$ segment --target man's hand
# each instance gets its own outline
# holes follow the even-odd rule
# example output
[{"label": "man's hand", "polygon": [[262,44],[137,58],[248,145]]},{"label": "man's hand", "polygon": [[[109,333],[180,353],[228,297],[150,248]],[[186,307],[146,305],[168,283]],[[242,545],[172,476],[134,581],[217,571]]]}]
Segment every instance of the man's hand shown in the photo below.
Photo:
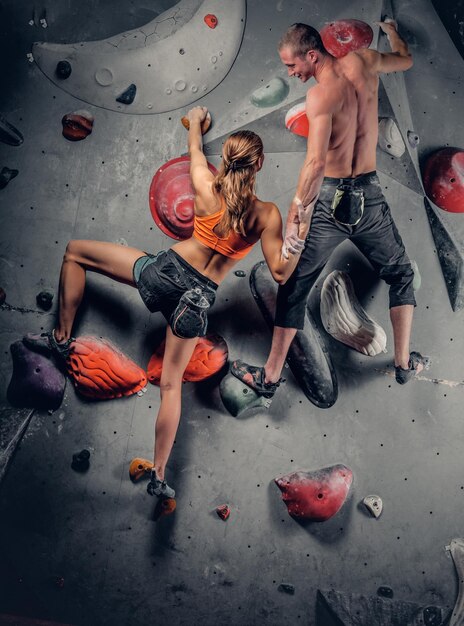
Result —
[{"label": "man's hand", "polygon": [[379,26],[382,31],[383,31],[389,38],[392,33],[397,33],[398,28],[398,24],[397,23],[394,19],[387,17],[385,17],[383,21],[374,22],[375,24]]}]

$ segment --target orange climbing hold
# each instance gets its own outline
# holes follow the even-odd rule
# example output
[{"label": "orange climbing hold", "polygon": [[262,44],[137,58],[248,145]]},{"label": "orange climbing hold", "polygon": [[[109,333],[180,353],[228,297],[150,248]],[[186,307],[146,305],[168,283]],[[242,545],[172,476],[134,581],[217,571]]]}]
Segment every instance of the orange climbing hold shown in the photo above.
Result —
[{"label": "orange climbing hold", "polygon": [[176,500],[172,498],[159,498],[157,503],[155,507],[154,516],[154,520],[157,521],[162,517],[172,514],[176,508]]},{"label": "orange climbing hold", "polygon": [[217,17],[213,14],[207,14],[204,18],[204,20],[208,27],[212,28],[213,29],[217,27],[218,21]]},{"label": "orange climbing hold", "polygon": [[77,338],[67,362],[68,373],[72,378],[77,391],[84,396],[93,399],[109,399],[132,395],[144,389],[147,383],[146,373],[140,367],[125,355],[114,345],[110,341],[92,336],[82,336]]},{"label": "orange climbing hold", "polygon": [[135,458],[130,462],[129,472],[131,480],[135,482],[139,480],[143,477],[148,477],[153,466],[152,462],[146,459],[140,458]]},{"label": "orange climbing hold", "polygon": [[[227,343],[220,335],[209,333],[204,337],[200,337],[198,341],[190,361],[184,373],[183,380],[189,382],[197,382],[208,378],[221,370],[228,358],[228,350]],[[153,384],[159,385],[162,369],[162,363],[165,347],[165,341],[163,340],[151,357],[147,368],[148,380]]]}]

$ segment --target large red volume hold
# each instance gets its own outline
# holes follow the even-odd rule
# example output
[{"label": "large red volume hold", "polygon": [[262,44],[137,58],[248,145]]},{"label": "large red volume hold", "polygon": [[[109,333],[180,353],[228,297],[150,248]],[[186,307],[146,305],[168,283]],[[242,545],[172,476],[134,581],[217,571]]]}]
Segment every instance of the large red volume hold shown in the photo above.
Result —
[{"label": "large red volume hold", "polygon": [[437,151],[430,155],[426,162],[423,175],[424,187],[427,195],[438,207],[449,212],[464,213],[464,150],[457,148],[445,148]]},{"label": "large red volume hold", "polygon": [[346,19],[329,23],[321,29],[320,36],[327,51],[336,58],[340,58],[352,51],[362,48],[368,48],[372,42],[373,36],[373,31],[369,24],[359,20],[353,19]]},{"label": "large red volume hold", "polygon": [[281,491],[283,499],[291,516],[296,518],[319,522],[328,520],[338,512],[346,500],[353,478],[353,472],[342,463],[328,467],[313,471],[297,471],[275,479],[275,482]]}]

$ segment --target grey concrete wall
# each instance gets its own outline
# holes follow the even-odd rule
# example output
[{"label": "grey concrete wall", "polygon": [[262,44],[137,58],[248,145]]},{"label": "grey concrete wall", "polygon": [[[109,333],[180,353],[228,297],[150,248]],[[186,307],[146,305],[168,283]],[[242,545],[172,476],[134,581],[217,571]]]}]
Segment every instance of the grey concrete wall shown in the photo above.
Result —
[{"label": "grey concrete wall", "polygon": [[[402,388],[392,378],[393,343],[388,316],[388,292],[356,250],[347,243],[334,256],[322,276],[334,269],[349,270],[364,308],[386,329],[388,354],[367,358],[326,336],[340,383],[339,399],[331,409],[321,410],[309,403],[290,374],[269,409],[238,418],[230,417],[219,400],[218,379],[184,386],[182,419],[167,475],[179,494],[175,515],[154,523],[153,504],[142,485],[130,483],[127,467],[134,456],[151,457],[154,418],[159,404],[158,388],[150,387],[144,396],[103,402],[85,402],[68,384],[62,408],[52,413],[37,410],[0,488],[0,612],[24,614],[79,625],[223,624],[315,624],[316,589],[329,589],[375,597],[380,584],[394,589],[394,599],[452,608],[457,594],[457,577],[444,545],[463,534],[464,467],[462,457],[463,348],[462,312],[453,314],[412,166],[410,182],[384,167],[379,177],[410,256],[417,261],[422,277],[411,346],[433,357],[433,370]],[[153,174],[165,161],[186,151],[186,134],[178,120],[186,109],[150,116],[132,116],[84,105],[96,118],[92,135],[80,143],[70,143],[61,136],[61,116],[84,106],[51,83],[25,56],[34,40],[67,42],[100,39],[143,24],[174,3],[49,1],[46,7],[48,29],[28,25],[33,6],[23,0],[3,0],[0,14],[2,83],[0,112],[25,135],[22,147],[0,145],[0,163],[20,172],[0,194],[0,275],[8,306],[0,309],[0,403],[7,409],[6,392],[12,369],[9,345],[27,332],[51,328],[56,311],[39,312],[34,297],[44,287],[57,288],[60,265],[67,241],[73,237],[120,241],[148,250],[166,249],[173,242],[155,226],[148,207],[148,190]],[[284,153],[276,147],[286,109],[304,95],[304,87],[295,84],[282,107],[280,128],[267,121],[280,107],[268,111],[250,106],[249,94],[274,76],[286,76],[275,51],[279,35],[291,22],[304,21],[320,27],[328,20],[349,16],[371,22],[383,13],[379,2],[310,2],[249,0],[244,38],[236,61],[226,79],[200,103],[209,107],[215,121],[209,142],[251,121],[274,151],[268,152],[258,185],[258,196],[275,201],[285,214],[303,157],[304,139],[294,137]],[[86,297],[74,332],[106,336],[144,368],[163,335],[164,324],[160,314],[149,315],[135,290],[89,274]],[[289,517],[272,478],[295,469],[313,469],[343,462],[355,472],[351,496],[339,514],[324,524],[299,524]],[[262,256],[258,246],[239,266],[248,277],[229,276],[221,287],[209,325],[227,340],[231,357],[262,364],[271,338],[248,288],[249,270]],[[443,127],[443,143],[464,146],[463,130],[455,104],[440,105],[440,81],[455,82],[463,60],[454,61],[450,75],[423,76],[418,68],[428,60],[427,40],[413,37],[418,14],[424,24],[433,8],[425,1],[400,3],[395,12],[407,20],[416,66],[407,74],[407,95],[420,92]],[[359,502],[369,493],[378,493],[385,503],[379,520],[369,517]],[[84,447],[91,451],[91,467],[85,475],[71,471],[72,454]],[[227,501],[232,511],[227,523],[218,519],[214,508]],[[294,596],[277,590],[283,581],[295,585]],[[309,303],[317,316],[319,291],[315,288]],[[218,164],[218,148],[209,150],[211,163]],[[426,148],[428,127],[423,125],[420,138]],[[418,104],[411,97],[411,116],[416,116]]]}]

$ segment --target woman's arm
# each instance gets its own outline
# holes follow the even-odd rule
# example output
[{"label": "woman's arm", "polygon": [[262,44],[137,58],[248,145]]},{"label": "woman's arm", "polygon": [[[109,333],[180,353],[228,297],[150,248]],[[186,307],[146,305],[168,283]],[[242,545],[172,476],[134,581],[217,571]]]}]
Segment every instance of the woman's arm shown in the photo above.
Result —
[{"label": "woman's arm", "polygon": [[188,151],[190,158],[190,174],[195,193],[200,202],[206,200],[211,194],[211,183],[214,179],[214,176],[208,167],[207,161],[203,151],[203,146],[201,128],[201,124],[205,119],[208,112],[206,107],[197,106],[190,110],[186,116],[189,121],[188,142]]},{"label": "woman's arm", "polygon": [[264,257],[274,280],[278,283],[282,285],[288,280],[297,265],[304,246],[304,240],[296,240],[296,247],[293,254],[287,254],[288,258],[282,256],[282,247],[283,243],[282,230],[282,217],[276,205],[269,203],[270,207],[269,213],[266,216],[266,222],[263,230],[261,234],[261,245]]}]

